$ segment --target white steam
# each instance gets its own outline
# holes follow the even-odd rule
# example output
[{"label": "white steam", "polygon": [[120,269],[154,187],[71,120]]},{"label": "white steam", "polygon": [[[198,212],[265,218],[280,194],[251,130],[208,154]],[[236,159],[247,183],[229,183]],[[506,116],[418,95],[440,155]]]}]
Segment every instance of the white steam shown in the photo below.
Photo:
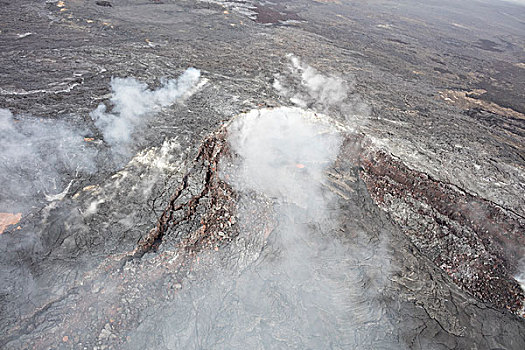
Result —
[{"label": "white steam", "polygon": [[132,78],[114,78],[111,83],[113,94],[110,102],[113,106],[111,112],[106,111],[106,106],[102,104],[90,114],[99,128],[113,156],[113,162],[99,151],[105,152],[93,138],[84,136],[92,134],[87,127],[76,125],[63,119],[41,118],[26,116],[13,116],[9,110],[0,109],[0,184],[0,212],[26,212],[34,207],[40,207],[44,201],[59,201],[65,198],[75,183],[75,179],[79,179],[84,175],[94,173],[102,167],[107,170],[126,163],[130,158],[134,132],[163,107],[183,101],[194,93],[205,81],[200,79],[200,71],[190,67],[178,79],[161,80],[161,87],[155,90],[148,89],[147,85]]},{"label": "white steam", "polygon": [[[291,102],[303,108],[309,107],[313,104],[319,104],[325,107],[336,106],[341,104],[347,97],[349,90],[348,84],[342,78],[332,75],[328,76],[320,73],[314,68],[308,65],[303,64],[296,56],[288,55],[291,64],[289,68],[292,78],[300,77],[300,84],[296,84],[296,89],[294,92],[289,85],[292,82],[285,82],[283,77],[277,77],[274,82],[274,88],[282,94],[288,97]],[[297,85],[303,88],[298,90]]]},{"label": "white steam", "polygon": [[518,263],[518,274],[514,276],[514,277],[519,284],[523,291],[525,292],[525,256],[523,257],[522,257]]},{"label": "white steam", "polygon": [[304,63],[294,55],[288,54],[289,64],[286,72],[276,75],[273,86],[281,96],[285,97],[293,104],[302,108],[307,108],[345,118],[348,123],[353,125],[367,119],[371,112],[369,105],[355,92],[355,78],[351,76],[346,77],[347,79],[334,75],[329,75],[323,74],[314,68]]},{"label": "white steam", "polygon": [[[174,139],[166,139],[160,147],[152,147],[141,151],[134,156],[122,169],[117,172],[105,183],[99,186],[89,186],[81,192],[89,192],[92,198],[82,210],[82,214],[86,217],[97,213],[99,205],[103,203],[110,203],[115,204],[117,208],[119,203],[128,202],[138,198],[149,198],[155,186],[162,186],[164,182],[160,181],[167,176],[176,174],[183,169],[181,157],[182,152],[180,144]],[[125,210],[121,208],[115,211],[119,217]],[[127,190],[122,191],[123,187]]]},{"label": "white steam", "polygon": [[91,114],[96,126],[100,129],[106,142],[110,145],[117,159],[127,158],[129,154],[129,149],[134,131],[145,124],[147,120],[162,108],[190,97],[197,90],[200,76],[200,71],[194,68],[188,68],[178,79],[161,80],[162,86],[155,90],[149,90],[147,84],[140,82],[133,78],[113,78],[111,84],[113,95],[110,101],[113,106],[112,111],[108,112],[105,105],[101,104]]},{"label": "white steam", "polygon": [[[334,111],[340,117],[368,110],[349,90],[349,84],[335,76],[326,76],[290,56],[289,72],[276,77],[274,87],[299,107],[253,110],[237,117],[227,126],[227,139],[232,156],[222,158],[219,168],[221,177],[233,187],[238,195],[236,218],[240,234],[229,244],[219,249],[216,255],[203,252],[197,258],[192,270],[199,279],[190,278],[176,297],[175,304],[158,315],[160,321],[149,321],[162,332],[157,335],[173,348],[222,348],[226,349],[299,348],[386,348],[395,349],[397,340],[379,297],[390,272],[386,240],[381,227],[364,228],[360,223],[367,214],[355,196],[353,186],[358,186],[351,161],[356,156],[342,143],[349,135],[349,127],[313,110]],[[133,348],[143,348],[152,340],[146,324],[132,339]]]},{"label": "white steam", "polygon": [[260,192],[270,197],[285,200],[302,206],[306,205],[311,196],[316,195],[314,185],[318,185],[323,177],[323,170],[335,160],[341,141],[334,129],[312,114],[298,108],[280,108],[272,110],[255,110],[234,121],[229,129],[230,136],[229,140],[233,149],[243,160],[243,165],[239,171],[235,185]]},{"label": "white steam", "polygon": [[[176,296],[176,305],[164,310],[155,325],[171,348],[219,348],[228,349],[297,348],[305,349],[336,348],[381,348],[387,344],[393,349],[385,332],[389,329],[377,300],[388,266],[382,242],[375,241],[358,229],[346,232],[343,237],[341,221],[355,214],[342,208],[340,199],[328,187],[327,171],[332,168],[340,153],[344,128],[329,117],[297,108],[283,108],[255,110],[237,117],[229,126],[227,134],[233,157],[222,159],[220,166],[221,176],[234,187],[239,195],[236,217],[240,229],[239,236],[226,247],[222,247],[214,258],[204,251],[199,257],[193,271],[200,277],[198,281],[187,281],[185,287]],[[150,335],[142,331],[132,338],[134,348],[142,348]]]},{"label": "white steam", "polygon": [[49,200],[58,200],[63,198],[64,190],[66,194],[71,185],[71,178],[75,178],[79,173],[91,173],[96,169],[94,159],[96,152],[83,138],[86,131],[63,121],[19,116],[15,119],[11,112],[5,109],[0,109],[0,184],[0,211],[15,212],[25,212],[39,201],[45,197]]}]

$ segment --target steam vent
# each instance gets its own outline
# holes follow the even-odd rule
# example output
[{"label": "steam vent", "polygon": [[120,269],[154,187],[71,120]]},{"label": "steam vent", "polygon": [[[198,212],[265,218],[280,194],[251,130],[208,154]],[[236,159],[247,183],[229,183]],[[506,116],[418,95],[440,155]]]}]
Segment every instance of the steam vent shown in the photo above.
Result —
[{"label": "steam vent", "polygon": [[525,349],[525,0],[289,0],[269,1],[247,0],[46,0],[0,1],[0,349],[164,350],[181,349],[357,349],[480,350]]}]

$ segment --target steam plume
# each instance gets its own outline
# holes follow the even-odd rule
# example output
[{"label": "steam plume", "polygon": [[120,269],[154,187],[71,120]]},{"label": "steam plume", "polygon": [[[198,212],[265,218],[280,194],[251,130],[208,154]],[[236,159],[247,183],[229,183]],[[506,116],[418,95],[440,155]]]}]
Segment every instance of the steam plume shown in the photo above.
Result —
[{"label": "steam plume", "polygon": [[[225,348],[229,349],[260,348],[322,348],[329,344],[336,348],[371,348],[369,344],[380,347],[388,345],[390,340],[379,336],[389,329],[382,319],[382,312],[375,297],[384,280],[381,275],[387,273],[387,262],[382,243],[373,242],[367,234],[357,231],[349,233],[355,238],[350,245],[338,236],[341,217],[353,214],[342,210],[338,197],[328,189],[326,172],[333,166],[340,152],[344,129],[331,118],[298,108],[284,108],[254,110],[236,118],[228,127],[228,140],[234,157],[231,162],[227,158],[220,166],[222,176],[234,187],[239,195],[237,215],[241,229],[237,238],[227,247],[222,248],[214,259],[204,253],[200,256],[202,267],[193,266],[201,278],[187,282],[186,286],[177,295],[174,307],[166,309],[161,318],[169,332],[164,332],[165,341],[175,348]],[[271,212],[269,220],[275,223],[271,234],[256,224],[263,212]],[[140,342],[149,336],[142,333],[132,340]]]},{"label": "steam plume", "polygon": [[19,116],[15,119],[11,112],[5,109],[0,109],[0,184],[0,211],[25,212],[45,197],[49,200],[60,199],[62,194],[70,188],[71,180],[81,173],[92,173],[95,169],[95,150],[84,141],[85,130],[63,121]]},{"label": "steam plume", "polygon": [[182,101],[192,95],[198,87],[200,72],[194,68],[189,68],[177,79],[161,80],[162,86],[155,90],[150,90],[147,85],[132,78],[113,78],[111,84],[113,95],[110,101],[113,106],[112,111],[108,113],[106,105],[101,104],[91,114],[96,126],[100,129],[106,142],[111,146],[116,159],[120,163],[130,155],[129,147],[132,141],[132,134],[139,127],[145,124],[148,119],[162,108],[176,102]]},{"label": "steam plume", "polygon": [[356,82],[354,76],[349,76],[345,79],[336,75],[327,75],[320,72],[314,68],[303,62],[296,56],[288,54],[289,64],[287,69],[284,73],[276,75],[273,86],[279,94],[286,98],[295,105],[302,108],[307,108],[321,112],[328,113],[334,117],[341,117],[347,121],[349,125],[362,124],[369,116],[371,112],[369,105],[364,101],[359,94],[355,92]]}]

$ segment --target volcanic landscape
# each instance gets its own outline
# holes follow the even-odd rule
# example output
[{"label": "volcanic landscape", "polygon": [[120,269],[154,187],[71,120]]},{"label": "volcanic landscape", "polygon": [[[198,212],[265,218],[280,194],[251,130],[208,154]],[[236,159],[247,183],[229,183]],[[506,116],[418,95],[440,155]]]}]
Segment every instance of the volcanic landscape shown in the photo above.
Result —
[{"label": "volcanic landscape", "polygon": [[479,0],[273,0],[64,0],[0,1],[0,349],[525,349],[525,0]]}]

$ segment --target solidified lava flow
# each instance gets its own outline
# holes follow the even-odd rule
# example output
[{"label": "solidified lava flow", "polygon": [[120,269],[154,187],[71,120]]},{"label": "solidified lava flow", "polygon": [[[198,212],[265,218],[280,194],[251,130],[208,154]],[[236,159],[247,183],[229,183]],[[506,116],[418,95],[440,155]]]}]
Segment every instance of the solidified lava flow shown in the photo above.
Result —
[{"label": "solidified lava flow", "polygon": [[0,256],[0,348],[5,349],[439,349],[525,349],[525,54],[523,48],[525,5],[520,1],[487,0],[463,1],[376,0],[364,2],[331,0],[75,1],[0,1]]}]

